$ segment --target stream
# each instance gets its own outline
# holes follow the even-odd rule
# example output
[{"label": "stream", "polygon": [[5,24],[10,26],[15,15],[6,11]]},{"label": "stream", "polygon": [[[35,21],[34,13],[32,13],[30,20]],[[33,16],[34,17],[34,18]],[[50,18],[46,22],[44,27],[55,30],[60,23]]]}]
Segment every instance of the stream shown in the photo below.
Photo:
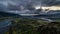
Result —
[{"label": "stream", "polygon": [[11,19],[6,19],[0,22],[0,34],[3,34],[8,31],[9,27],[11,24]]}]

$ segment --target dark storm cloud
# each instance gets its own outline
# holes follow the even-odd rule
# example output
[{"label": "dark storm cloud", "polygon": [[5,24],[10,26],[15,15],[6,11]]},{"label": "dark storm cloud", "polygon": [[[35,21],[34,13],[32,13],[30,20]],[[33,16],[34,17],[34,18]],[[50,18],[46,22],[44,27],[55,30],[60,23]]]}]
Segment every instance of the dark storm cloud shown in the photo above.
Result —
[{"label": "dark storm cloud", "polygon": [[[56,1],[55,0],[0,0],[0,11],[9,11],[9,10],[22,10],[22,9],[34,8],[34,6],[40,6],[41,4],[45,6],[45,5],[48,6],[48,5],[53,5],[56,4]],[[28,10],[28,11],[30,11]],[[58,4],[58,3],[57,3]],[[27,11],[26,11],[27,12]],[[19,12],[18,12],[19,13]]]}]

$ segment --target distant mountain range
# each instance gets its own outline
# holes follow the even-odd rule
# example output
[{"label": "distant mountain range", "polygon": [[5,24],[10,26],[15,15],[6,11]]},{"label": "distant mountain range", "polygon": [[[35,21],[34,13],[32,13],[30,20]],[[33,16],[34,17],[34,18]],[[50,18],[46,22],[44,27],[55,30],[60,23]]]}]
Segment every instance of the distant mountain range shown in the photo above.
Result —
[{"label": "distant mountain range", "polygon": [[10,17],[8,16],[13,17],[20,17],[18,16],[22,17],[20,15],[11,13],[7,13],[2,11],[0,11],[0,17]]},{"label": "distant mountain range", "polygon": [[[60,17],[60,13],[58,12],[55,14],[41,14],[34,16],[33,17],[34,18],[43,18],[54,19],[59,19]],[[4,12],[2,11],[0,11],[0,17],[26,17],[33,18],[31,17],[33,16],[22,16],[17,14]],[[52,11],[52,13],[53,13],[53,12]]]}]

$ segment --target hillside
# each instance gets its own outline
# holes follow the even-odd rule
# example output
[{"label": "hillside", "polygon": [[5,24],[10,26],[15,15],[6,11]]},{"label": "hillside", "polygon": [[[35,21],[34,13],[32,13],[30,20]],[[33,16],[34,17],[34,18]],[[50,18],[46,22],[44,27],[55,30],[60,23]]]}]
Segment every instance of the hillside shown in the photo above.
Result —
[{"label": "hillside", "polygon": [[0,11],[0,17],[19,17],[20,15],[15,14],[11,13],[7,13],[3,11]]}]

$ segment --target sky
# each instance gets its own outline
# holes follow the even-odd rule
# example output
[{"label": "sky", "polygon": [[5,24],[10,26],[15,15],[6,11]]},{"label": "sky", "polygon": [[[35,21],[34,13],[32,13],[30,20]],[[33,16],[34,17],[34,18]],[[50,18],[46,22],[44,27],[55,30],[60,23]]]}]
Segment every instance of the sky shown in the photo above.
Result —
[{"label": "sky", "polygon": [[[49,1],[47,0],[45,1],[45,0],[42,1],[42,0],[0,0],[0,11],[6,11],[6,12],[9,12],[10,11],[11,13],[15,13],[16,12],[16,13],[31,13],[32,12],[33,13],[33,11],[30,11],[30,10],[23,10],[33,6],[32,7],[35,8],[35,7],[42,5],[42,6],[48,6],[48,5],[52,5],[52,4],[56,3],[56,1],[55,0],[50,0]],[[18,11],[19,12],[15,11],[15,10],[22,10],[22,11]],[[14,10],[14,11],[11,10]],[[57,1],[57,2],[59,2]],[[30,6],[29,6],[30,5]],[[14,11],[15,11],[15,12]]]}]

